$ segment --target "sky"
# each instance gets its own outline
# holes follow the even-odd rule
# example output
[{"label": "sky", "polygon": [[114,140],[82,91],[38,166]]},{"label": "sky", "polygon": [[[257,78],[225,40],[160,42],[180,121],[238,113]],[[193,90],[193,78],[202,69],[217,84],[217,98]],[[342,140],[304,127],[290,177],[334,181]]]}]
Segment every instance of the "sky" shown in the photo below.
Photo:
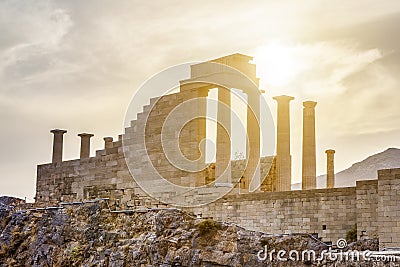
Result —
[{"label": "sky", "polygon": [[400,63],[398,27],[400,23],[400,2],[396,0],[377,1],[373,0],[333,1],[324,0],[296,1],[144,1],[107,1],[103,0],[69,1],[1,0],[0,5],[0,117],[2,128],[0,135],[0,194],[32,199],[35,193],[36,165],[51,162],[52,136],[49,131],[55,128],[66,129],[64,160],[79,158],[79,142],[78,133],[87,132],[96,134],[92,141],[92,152],[103,147],[103,136],[116,137],[123,132],[124,115],[134,93],[146,79],[168,67],[186,62],[207,60],[235,53],[251,55],[257,64],[261,87],[275,117],[276,105],[271,98],[276,95],[288,94],[297,98],[291,103],[292,129],[293,183],[301,180],[301,147],[302,101],[313,100],[319,102],[316,108],[317,154],[317,174],[325,173],[325,149],[332,148],[336,150],[336,170],[340,171],[373,154],[391,147],[400,147]]}]

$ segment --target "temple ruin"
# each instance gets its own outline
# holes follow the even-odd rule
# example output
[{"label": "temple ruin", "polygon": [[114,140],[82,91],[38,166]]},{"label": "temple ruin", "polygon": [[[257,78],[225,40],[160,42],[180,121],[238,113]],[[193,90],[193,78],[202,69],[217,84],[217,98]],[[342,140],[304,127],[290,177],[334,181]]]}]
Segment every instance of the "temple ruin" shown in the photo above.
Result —
[{"label": "temple ruin", "polygon": [[[172,206],[166,202],[151,196],[138,184],[135,176],[139,176],[165,199],[173,199],[188,204],[187,210],[197,215],[235,222],[249,228],[274,233],[293,233],[298,232],[315,233],[326,240],[335,240],[345,237],[347,232],[357,224],[359,235],[364,231],[372,236],[379,236],[382,246],[400,245],[400,241],[389,236],[395,226],[398,233],[400,228],[396,221],[400,213],[398,191],[389,189],[391,184],[399,184],[400,170],[382,171],[378,180],[357,182],[357,186],[350,188],[334,188],[334,150],[327,149],[327,189],[316,189],[316,153],[315,108],[317,103],[313,101],[303,101],[303,131],[302,190],[291,192],[292,174],[292,163],[290,145],[290,102],[295,98],[285,95],[273,97],[278,106],[276,155],[261,157],[260,147],[261,139],[259,122],[260,118],[260,96],[263,91],[258,88],[259,81],[256,75],[256,66],[251,63],[252,57],[240,54],[235,54],[191,66],[191,75],[189,79],[181,81],[179,91],[150,99],[150,104],[145,106],[116,141],[109,137],[104,137],[104,147],[96,152],[96,156],[90,156],[90,140],[95,135],[87,133],[78,134],[81,139],[80,159],[62,161],[63,135],[68,131],[56,129],[51,131],[54,135],[52,163],[37,166],[36,205],[41,206],[57,205],[61,202],[72,202],[108,198],[113,208],[121,210]],[[246,159],[231,160],[231,89],[233,85],[248,96]],[[207,164],[204,157],[205,147],[204,140],[207,134],[205,115],[206,109],[204,100],[211,89],[218,89],[218,123],[216,137],[216,161]],[[208,205],[193,207],[202,199],[227,188],[230,193]],[[182,192],[170,190],[153,177],[154,170],[170,183],[191,189]],[[184,109],[175,117],[169,118],[178,106]],[[393,209],[399,211],[392,214],[389,221],[385,219]],[[198,114],[198,119],[190,120],[188,115]],[[170,157],[179,159],[173,165]],[[172,126],[164,130],[166,121]],[[186,165],[185,159],[190,159],[190,164]],[[177,146],[180,154],[174,154]],[[378,229],[381,221],[384,226]],[[169,149],[173,152],[165,153]]]}]

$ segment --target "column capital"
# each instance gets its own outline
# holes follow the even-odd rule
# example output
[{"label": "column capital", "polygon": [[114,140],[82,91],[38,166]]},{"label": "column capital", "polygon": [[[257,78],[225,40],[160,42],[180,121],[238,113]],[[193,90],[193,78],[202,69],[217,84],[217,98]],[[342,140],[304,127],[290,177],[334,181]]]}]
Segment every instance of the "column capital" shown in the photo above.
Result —
[{"label": "column capital", "polygon": [[94,136],[94,134],[85,133],[82,133],[78,134],[79,137],[84,138],[90,138]]},{"label": "column capital", "polygon": [[106,142],[112,142],[113,141],[113,137],[105,137],[102,139]]},{"label": "column capital", "polygon": [[304,101],[303,104],[304,107],[307,108],[315,108],[315,107],[317,104],[317,102],[313,101]]},{"label": "column capital", "polygon": [[49,132],[53,133],[55,135],[62,135],[68,132],[67,131],[67,130],[54,129]]},{"label": "column capital", "polygon": [[278,102],[278,103],[281,102],[289,102],[295,99],[294,97],[285,95],[279,95],[281,96],[276,96],[272,98]]},{"label": "column capital", "polygon": [[327,154],[334,154],[336,151],[332,149],[329,149],[324,152]]}]

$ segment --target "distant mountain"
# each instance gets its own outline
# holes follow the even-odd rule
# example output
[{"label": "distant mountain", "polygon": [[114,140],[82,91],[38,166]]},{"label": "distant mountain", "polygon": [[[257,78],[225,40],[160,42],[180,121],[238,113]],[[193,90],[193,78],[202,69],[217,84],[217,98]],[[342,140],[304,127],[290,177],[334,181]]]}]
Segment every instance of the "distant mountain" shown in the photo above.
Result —
[{"label": "distant mountain", "polygon": [[[377,179],[377,171],[381,169],[396,168],[400,168],[400,149],[394,148],[390,148],[385,151],[371,156],[367,158],[360,162],[355,163],[349,168],[340,172],[335,175],[335,187],[342,187],[355,186],[357,180],[366,180]],[[317,177],[317,188],[326,188],[326,175],[322,175]],[[292,184],[292,189],[297,190],[301,189],[301,183]]]}]

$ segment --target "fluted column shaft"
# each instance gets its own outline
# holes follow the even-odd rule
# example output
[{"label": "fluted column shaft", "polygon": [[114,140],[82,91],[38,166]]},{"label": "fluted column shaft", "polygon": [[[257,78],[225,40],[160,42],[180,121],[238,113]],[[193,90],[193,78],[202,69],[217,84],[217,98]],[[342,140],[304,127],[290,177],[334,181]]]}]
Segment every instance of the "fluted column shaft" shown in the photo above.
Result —
[{"label": "fluted column shaft", "polygon": [[290,101],[294,99],[294,97],[288,96],[283,95],[272,98],[278,102],[277,127],[277,144],[276,167],[277,176],[276,183],[276,191],[291,191],[291,163],[290,140]]},{"label": "fluted column shaft", "polygon": [[303,152],[302,175],[302,189],[316,189],[316,149],[315,126],[315,107],[318,102],[311,101],[302,102],[304,107],[303,112]]},{"label": "fluted column shaft", "polygon": [[218,89],[218,102],[217,119],[218,121],[217,126],[216,149],[216,158],[215,175],[218,179],[218,183],[231,183],[231,168],[230,170],[231,153],[231,93],[229,89],[220,87]]},{"label": "fluted column shaft", "polygon": [[248,140],[246,152],[247,164],[244,175],[244,179],[245,188],[249,189],[250,191],[254,191],[260,184],[260,170],[259,166],[260,156],[260,126],[259,122],[260,116],[260,95],[256,93],[248,93],[247,114],[247,132]]}]

